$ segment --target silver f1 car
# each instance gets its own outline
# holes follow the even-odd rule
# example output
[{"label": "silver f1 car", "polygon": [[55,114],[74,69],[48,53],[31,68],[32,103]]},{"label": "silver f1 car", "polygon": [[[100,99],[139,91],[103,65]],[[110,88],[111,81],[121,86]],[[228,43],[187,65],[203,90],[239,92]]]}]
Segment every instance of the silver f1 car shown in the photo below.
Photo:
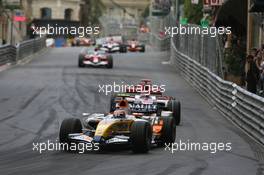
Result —
[{"label": "silver f1 car", "polygon": [[120,43],[113,41],[109,41],[104,43],[98,47],[99,49],[104,51],[108,53],[112,53],[117,52],[123,53],[127,52],[127,49],[125,45],[123,45]]},{"label": "silver f1 car", "polygon": [[81,67],[91,66],[94,67],[100,67],[113,68],[113,59],[112,55],[109,54],[104,51],[98,50],[97,49],[93,50],[86,48],[84,48],[80,54],[79,57],[78,62],[78,66]]},{"label": "silver f1 car", "polygon": [[162,111],[160,115],[140,115],[131,111],[126,100],[121,100],[119,103],[119,108],[112,113],[106,114],[91,114],[85,119],[84,124],[85,129],[82,128],[81,120],[74,118],[65,119],[62,123],[60,129],[60,143],[65,143],[69,144],[74,143],[80,143],[95,144],[99,145],[100,149],[108,145],[118,145],[123,144],[131,146],[133,152],[138,153],[145,153],[149,151],[151,144],[154,144],[162,146],[166,143],[170,143],[174,142],[176,135],[176,127],[174,119],[172,116],[172,112],[168,111]]}]

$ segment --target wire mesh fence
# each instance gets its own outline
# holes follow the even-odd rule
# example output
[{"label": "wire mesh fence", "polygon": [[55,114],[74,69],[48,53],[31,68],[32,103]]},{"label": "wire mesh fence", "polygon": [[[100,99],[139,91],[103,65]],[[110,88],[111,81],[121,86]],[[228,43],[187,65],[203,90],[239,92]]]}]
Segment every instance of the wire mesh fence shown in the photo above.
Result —
[{"label": "wire mesh fence", "polygon": [[123,37],[124,40],[132,39],[133,38],[137,38],[138,30],[138,21],[128,20],[123,19],[123,20],[120,19],[118,20],[114,18],[103,16],[101,18],[100,16],[100,21],[103,26],[103,37],[108,36],[114,36],[118,35]]},{"label": "wire mesh fence", "polygon": [[[202,65],[208,68],[214,73],[221,77],[223,77],[223,67],[222,63],[223,59],[223,47],[221,44],[220,40],[221,40],[220,36],[217,36],[213,37],[209,35],[197,34],[198,33],[193,33],[191,34],[178,34],[173,37],[173,41],[178,51],[188,56],[192,59],[197,61],[198,62]],[[185,27],[190,27],[195,25],[189,25]]]},{"label": "wire mesh fence", "polygon": [[169,50],[170,48],[170,37],[165,35],[165,34],[164,30],[166,26],[168,26],[172,23],[171,19],[172,21],[171,15],[166,15],[168,16],[150,16],[150,28],[151,32],[150,37],[150,43],[155,49],[163,51],[164,50]]},{"label": "wire mesh fence", "polygon": [[[159,49],[160,50],[170,50],[170,38],[174,42],[175,46],[179,52],[183,53],[208,68],[214,73],[223,78],[223,46],[221,40],[221,36],[216,34],[215,36],[209,35],[204,35],[201,33],[188,33],[182,34],[178,33],[173,35],[168,35],[166,32],[166,28],[175,28],[180,29],[180,24],[178,24],[174,15],[170,14],[166,16],[150,16],[151,29],[150,44]],[[183,27],[188,28],[192,27],[197,29],[202,30],[201,26],[188,24]]]}]

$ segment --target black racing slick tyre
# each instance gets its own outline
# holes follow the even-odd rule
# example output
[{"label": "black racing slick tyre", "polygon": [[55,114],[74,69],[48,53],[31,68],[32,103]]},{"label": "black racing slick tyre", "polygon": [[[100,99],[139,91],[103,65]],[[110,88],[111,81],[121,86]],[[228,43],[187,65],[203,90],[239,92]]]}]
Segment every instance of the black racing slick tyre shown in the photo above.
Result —
[{"label": "black racing slick tyre", "polygon": [[161,120],[163,120],[163,127],[161,133],[160,142],[161,140],[161,145],[164,146],[164,144],[174,143],[173,142],[175,141],[176,135],[176,127],[174,118],[170,117],[161,117]]},{"label": "black racing slick tyre", "polygon": [[83,56],[80,55],[78,61],[78,67],[85,67],[84,63],[83,65],[83,59],[84,61]]},{"label": "black racing slick tyre", "polygon": [[112,67],[113,69],[113,57],[111,56],[109,56],[108,61],[107,68],[111,69]]},{"label": "black racing slick tyre", "polygon": [[132,124],[131,129],[131,137],[132,151],[135,153],[147,153],[149,150],[151,146],[152,134],[152,129],[150,123],[145,121],[136,121]]},{"label": "black racing slick tyre", "polygon": [[110,112],[114,112],[116,109],[116,104],[115,100],[116,98],[116,94],[112,94],[111,96],[110,103]]},{"label": "black racing slick tyre", "polygon": [[126,53],[127,52],[127,48],[126,45],[122,45],[121,47],[120,45],[120,52],[122,53]]},{"label": "black racing slick tyre", "polygon": [[76,118],[67,118],[69,119],[64,119],[62,123],[60,128],[59,137],[60,143],[66,143],[70,144],[70,139],[69,141],[68,135],[74,133],[82,133],[82,125],[80,120]]},{"label": "black racing slick tyre", "polygon": [[140,52],[145,52],[145,45],[142,45],[142,50],[141,48]]},{"label": "black racing slick tyre", "polygon": [[172,111],[173,115],[173,116],[175,120],[176,125],[179,125],[181,121],[181,106],[180,102],[175,100],[171,100],[168,105],[168,110],[171,111]]}]

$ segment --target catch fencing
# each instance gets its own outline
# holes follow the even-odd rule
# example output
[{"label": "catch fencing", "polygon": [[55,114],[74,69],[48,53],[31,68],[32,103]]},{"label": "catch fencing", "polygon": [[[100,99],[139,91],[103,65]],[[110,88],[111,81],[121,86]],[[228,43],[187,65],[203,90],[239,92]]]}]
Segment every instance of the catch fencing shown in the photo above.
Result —
[{"label": "catch fencing", "polygon": [[[258,96],[247,91],[233,83],[224,80],[218,76],[208,68],[207,68],[202,64],[198,62],[200,60],[192,59],[195,55],[190,48],[186,49],[184,53],[183,47],[176,47],[181,44],[179,40],[175,40],[171,39],[171,63],[175,65],[184,77],[193,87],[197,89],[200,94],[211,104],[215,106],[220,110],[223,115],[245,131],[248,134],[261,143],[264,144],[264,98]],[[180,48],[181,50],[177,49]]]},{"label": "catch fencing", "polygon": [[35,53],[46,47],[46,38],[42,37],[44,38],[39,38],[28,40],[22,42],[17,44],[16,46],[8,45],[0,46],[0,67],[1,65],[10,64],[14,64],[18,61],[23,59],[24,58],[34,54]]},{"label": "catch fencing", "polygon": [[105,16],[103,16],[99,18],[99,19],[103,27],[103,32],[101,33],[101,37],[116,36],[122,36],[125,41],[131,39],[136,38],[138,33],[138,21],[136,21],[125,19],[120,20]]},{"label": "catch fencing", "polygon": [[[197,62],[206,67],[215,74],[221,77],[223,77],[224,76],[223,71],[223,57],[224,57],[222,38],[220,35],[215,35],[215,38],[210,35],[205,35],[194,33],[190,34],[182,34],[174,35],[173,38],[176,47],[178,51],[186,55]],[[189,24],[184,27],[200,27],[196,25],[191,25]]]},{"label": "catch fencing", "polygon": [[[177,22],[176,17],[171,14],[165,16],[151,16],[150,19],[151,27],[150,44],[156,49],[162,51],[170,49],[170,39],[173,38],[175,42],[175,47],[181,52],[200,63],[202,65],[210,69],[214,73],[221,77],[224,77],[223,70],[223,45],[222,38],[219,34],[214,37],[209,35],[195,34],[196,33],[190,34],[175,35],[173,36],[166,34],[165,28],[170,28],[175,27],[179,28],[179,24]],[[187,24],[185,27],[194,27],[196,28],[200,26]]]},{"label": "catch fencing", "polygon": [[151,46],[155,48],[157,50],[162,51],[169,50],[170,48],[170,36],[166,36],[164,32],[165,27],[170,25],[171,24],[173,19],[170,14],[166,16],[150,16],[150,25],[151,23],[150,30],[151,30],[149,42]]}]

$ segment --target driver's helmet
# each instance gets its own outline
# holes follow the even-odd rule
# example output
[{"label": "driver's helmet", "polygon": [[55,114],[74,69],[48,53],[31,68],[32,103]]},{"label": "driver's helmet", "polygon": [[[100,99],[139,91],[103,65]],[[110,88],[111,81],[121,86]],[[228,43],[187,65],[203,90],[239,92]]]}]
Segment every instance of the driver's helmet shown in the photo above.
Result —
[{"label": "driver's helmet", "polygon": [[131,110],[130,112],[130,108],[128,102],[129,101],[122,99],[124,100],[119,101],[116,105],[117,112],[119,110],[121,110],[125,112],[125,114],[130,114]]}]

